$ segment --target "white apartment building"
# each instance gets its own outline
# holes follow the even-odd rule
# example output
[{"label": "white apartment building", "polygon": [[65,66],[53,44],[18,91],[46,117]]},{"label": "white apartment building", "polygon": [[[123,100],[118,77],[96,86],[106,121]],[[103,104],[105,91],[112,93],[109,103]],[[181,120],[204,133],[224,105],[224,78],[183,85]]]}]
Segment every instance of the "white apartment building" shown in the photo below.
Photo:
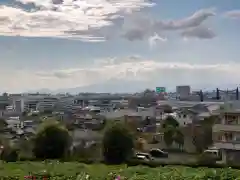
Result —
[{"label": "white apartment building", "polygon": [[49,95],[36,94],[32,95],[26,94],[19,94],[21,95],[12,96],[11,99],[12,106],[15,112],[24,112],[35,111],[40,110],[38,111],[44,110],[50,108],[52,108],[58,100],[57,98]]},{"label": "white apartment building", "polygon": [[38,102],[37,105],[36,109],[41,112],[47,110],[53,110],[55,106],[58,101],[58,98],[49,96],[50,97],[45,97]]},{"label": "white apartment building", "polygon": [[56,111],[72,111],[80,107],[78,106],[80,105],[74,104],[76,103],[75,98],[75,97],[70,96],[68,97],[63,97],[58,100],[58,102],[56,102],[56,106],[55,107]]},{"label": "white apartment building", "polygon": [[236,103],[227,103],[222,110],[221,115],[219,120],[213,127],[213,135],[214,147],[221,150],[222,158],[222,162],[227,163],[225,162],[234,161],[232,160],[240,162],[240,106],[239,102],[234,102]]}]

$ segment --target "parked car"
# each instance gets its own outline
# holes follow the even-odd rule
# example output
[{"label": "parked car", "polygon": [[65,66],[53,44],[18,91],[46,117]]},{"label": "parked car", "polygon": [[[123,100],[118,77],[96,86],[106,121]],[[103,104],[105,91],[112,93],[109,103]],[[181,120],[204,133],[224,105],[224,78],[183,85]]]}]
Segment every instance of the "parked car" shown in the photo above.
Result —
[{"label": "parked car", "polygon": [[208,149],[204,151],[203,154],[208,155],[214,159],[216,160],[220,160],[218,161],[222,160],[222,155],[220,150],[216,149]]},{"label": "parked car", "polygon": [[167,158],[168,157],[168,153],[163,151],[160,149],[151,149],[149,153],[152,157],[157,158]]},{"label": "parked car", "polygon": [[151,155],[147,153],[136,153],[134,158],[138,159],[139,160],[149,161],[153,160],[153,156],[152,158]]}]

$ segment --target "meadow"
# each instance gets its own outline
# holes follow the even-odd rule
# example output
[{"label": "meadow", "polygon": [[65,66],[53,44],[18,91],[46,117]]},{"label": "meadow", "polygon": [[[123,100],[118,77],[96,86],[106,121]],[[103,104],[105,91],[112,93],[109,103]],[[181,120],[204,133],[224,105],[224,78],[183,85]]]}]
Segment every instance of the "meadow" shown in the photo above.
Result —
[{"label": "meadow", "polygon": [[61,180],[74,179],[85,180],[83,179],[96,180],[114,180],[118,176],[120,176],[120,179],[133,180],[156,180],[154,179],[163,180],[240,180],[240,170],[233,169],[229,168],[218,168],[216,169],[204,167],[194,168],[183,166],[166,166],[162,167],[152,168],[145,166],[135,166],[129,167],[126,165],[111,166],[102,164],[95,164],[89,165],[76,162],[67,162],[50,161],[46,162],[28,162],[0,163],[0,179],[24,179],[24,177],[31,175],[41,180],[43,176],[48,177],[48,179],[57,179]]}]

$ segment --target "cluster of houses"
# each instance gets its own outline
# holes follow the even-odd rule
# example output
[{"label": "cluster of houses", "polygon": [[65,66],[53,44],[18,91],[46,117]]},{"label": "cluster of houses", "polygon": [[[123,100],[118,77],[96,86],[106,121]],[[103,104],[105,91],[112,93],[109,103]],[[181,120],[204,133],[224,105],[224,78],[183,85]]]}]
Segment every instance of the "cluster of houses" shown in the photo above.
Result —
[{"label": "cluster of houses", "polygon": [[186,129],[184,136],[184,144],[183,149],[187,152],[195,152],[195,147],[192,141],[191,135],[187,129],[198,124],[203,120],[211,116],[218,116],[219,120],[212,126],[213,138],[213,147],[221,150],[222,161],[226,161],[239,158],[240,146],[240,101],[210,102],[176,101],[178,100],[159,101],[153,97],[135,97],[114,95],[110,95],[74,96],[32,95],[5,95],[0,98],[0,119],[7,123],[5,127],[0,129],[0,134],[14,143],[20,138],[28,138],[34,135],[38,126],[41,122],[50,118],[54,118],[72,127],[71,132],[74,141],[74,145],[87,141],[92,142],[98,141],[102,137],[99,131],[103,128],[106,121],[122,121],[134,123],[136,128],[140,128],[143,133],[155,134],[158,140],[158,144],[152,145],[162,149],[167,149],[163,139],[163,133],[157,131],[164,119],[168,116],[173,116],[178,122],[181,128]]}]

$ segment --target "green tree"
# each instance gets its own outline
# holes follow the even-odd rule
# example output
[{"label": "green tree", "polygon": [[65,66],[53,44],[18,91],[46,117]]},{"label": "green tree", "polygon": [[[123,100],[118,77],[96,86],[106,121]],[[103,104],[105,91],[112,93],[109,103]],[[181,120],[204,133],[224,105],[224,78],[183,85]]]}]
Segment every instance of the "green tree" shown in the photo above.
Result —
[{"label": "green tree", "polygon": [[0,129],[2,129],[6,128],[8,124],[7,123],[4,119],[0,119]]},{"label": "green tree", "polygon": [[2,150],[1,155],[1,160],[8,162],[16,162],[18,160],[19,152],[16,148],[8,147],[6,147]]},{"label": "green tree", "polygon": [[163,123],[162,127],[164,128],[170,126],[175,127],[173,128],[179,127],[179,124],[177,120],[172,116],[167,116]]},{"label": "green tree", "polygon": [[178,144],[180,150],[181,149],[182,151],[184,144],[184,136],[180,129],[176,129],[175,132],[174,136],[173,137],[174,142]]},{"label": "green tree", "polygon": [[10,162],[14,162],[18,160],[19,151],[18,150],[15,146],[14,148],[13,145],[11,145],[9,141],[3,137],[0,137],[0,147],[1,145],[0,154],[0,159],[4,161]]},{"label": "green tree", "polygon": [[66,128],[61,125],[57,122],[50,122],[52,123],[47,123],[42,126],[33,141],[33,152],[36,157],[36,158],[43,159],[55,159],[64,157],[69,149],[70,145],[70,137],[68,132]]},{"label": "green tree", "polygon": [[132,156],[134,145],[133,137],[129,130],[124,125],[120,124],[116,123],[118,124],[115,124],[106,131],[104,135],[103,142],[103,155],[106,162],[112,164],[120,164],[124,162],[130,157]]},{"label": "green tree", "polygon": [[172,116],[168,116],[164,121],[162,127],[164,130],[164,139],[165,143],[169,148],[173,143],[173,142],[177,143],[179,146],[179,148],[182,148],[184,144],[184,136],[180,129],[179,128],[179,124],[176,119]]},{"label": "green tree", "polygon": [[171,146],[174,141],[173,137],[174,133],[174,128],[171,126],[165,126],[164,129],[164,136],[163,136],[165,144],[169,147]]},{"label": "green tree", "polygon": [[193,143],[196,148],[196,149],[199,153],[204,152],[202,151],[206,149],[213,144],[212,136],[212,127],[215,122],[217,119],[217,117],[215,116],[211,116],[207,118],[200,122],[200,127],[193,127]]}]

